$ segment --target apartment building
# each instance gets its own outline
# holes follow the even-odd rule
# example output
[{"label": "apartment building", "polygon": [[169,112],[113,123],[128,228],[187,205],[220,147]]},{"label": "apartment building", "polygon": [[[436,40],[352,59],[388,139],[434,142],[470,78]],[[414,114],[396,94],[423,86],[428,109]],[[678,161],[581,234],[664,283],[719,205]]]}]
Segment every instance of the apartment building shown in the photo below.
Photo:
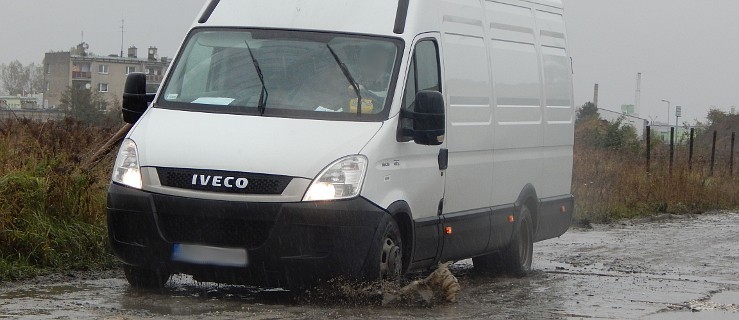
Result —
[{"label": "apartment building", "polygon": [[[69,87],[85,88],[99,92],[109,101],[120,101],[123,91],[127,74],[135,72],[143,72],[147,74],[148,86],[147,91],[152,92],[156,91],[163,79],[164,73],[172,60],[166,57],[159,58],[157,47],[150,47],[145,57],[138,57],[138,48],[133,46],[129,48],[126,56],[115,55],[103,56],[95,55],[89,52],[89,44],[81,43],[70,51],[62,52],[50,52],[45,55],[44,64],[46,88],[45,97],[45,103],[47,107],[53,109],[59,106],[62,95]],[[120,107],[111,105],[110,109]]]}]

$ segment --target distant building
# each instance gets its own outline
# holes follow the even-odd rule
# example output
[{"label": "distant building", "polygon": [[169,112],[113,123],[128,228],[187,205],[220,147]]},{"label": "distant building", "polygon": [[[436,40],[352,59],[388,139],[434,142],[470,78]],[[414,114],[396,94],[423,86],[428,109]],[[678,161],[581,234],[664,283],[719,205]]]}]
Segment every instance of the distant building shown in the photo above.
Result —
[{"label": "distant building", "polygon": [[45,122],[46,121],[63,119],[64,113],[60,111],[50,110],[43,110],[44,100],[43,94],[35,94],[37,95],[25,96],[0,96],[0,119],[26,119]]},{"label": "distant building", "polygon": [[687,143],[690,135],[690,127],[684,127],[671,125],[659,122],[653,124],[649,125],[652,130],[652,137],[658,139],[662,141],[666,144],[669,144],[672,129],[676,130],[674,138],[676,144],[682,144]]},{"label": "distant building", "polygon": [[142,72],[147,74],[147,91],[155,92],[163,80],[163,75],[172,60],[165,57],[159,59],[157,47],[150,47],[145,58],[138,58],[138,49],[130,46],[127,57],[121,57],[117,55],[99,56],[88,53],[89,45],[83,42],[69,52],[50,52],[45,55],[44,64],[46,88],[45,97],[45,103],[50,109],[58,108],[63,93],[70,87],[85,88],[99,92],[109,101],[116,99],[121,99],[127,74],[135,72]]},{"label": "distant building", "polygon": [[43,97],[42,93],[37,95],[29,96],[0,96],[0,110],[34,110],[41,109],[43,102]]},{"label": "distant building", "polygon": [[606,109],[598,108],[601,119],[611,122],[621,120],[623,124],[630,125],[635,129],[636,133],[639,138],[643,138],[647,126],[649,122],[648,120],[639,117],[628,113],[629,109],[624,110],[624,107],[622,107],[622,112],[618,112]]}]

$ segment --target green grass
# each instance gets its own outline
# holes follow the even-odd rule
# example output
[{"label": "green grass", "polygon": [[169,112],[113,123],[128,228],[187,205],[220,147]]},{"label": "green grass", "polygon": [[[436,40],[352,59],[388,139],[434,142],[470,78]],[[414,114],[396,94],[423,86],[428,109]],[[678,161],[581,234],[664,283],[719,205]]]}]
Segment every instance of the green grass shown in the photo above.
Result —
[{"label": "green grass", "polygon": [[82,168],[82,160],[96,148],[110,133],[111,129],[91,127],[69,120],[61,122],[44,124],[25,121],[10,121],[0,122],[0,281],[20,279],[49,272],[69,270],[85,270],[108,267],[115,262],[108,249],[105,219],[105,189],[107,185],[110,157],[97,168]]}]

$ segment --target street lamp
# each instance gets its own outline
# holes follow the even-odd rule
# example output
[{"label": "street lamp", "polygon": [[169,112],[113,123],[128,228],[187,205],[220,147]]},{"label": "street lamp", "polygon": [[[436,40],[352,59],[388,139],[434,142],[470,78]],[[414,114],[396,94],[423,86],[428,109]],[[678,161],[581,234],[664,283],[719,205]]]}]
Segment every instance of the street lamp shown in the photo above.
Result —
[{"label": "street lamp", "polygon": [[670,112],[671,102],[669,100],[663,99],[660,101],[665,102],[666,102],[668,106],[667,111],[667,117],[666,119],[668,127],[669,125],[670,116]]}]

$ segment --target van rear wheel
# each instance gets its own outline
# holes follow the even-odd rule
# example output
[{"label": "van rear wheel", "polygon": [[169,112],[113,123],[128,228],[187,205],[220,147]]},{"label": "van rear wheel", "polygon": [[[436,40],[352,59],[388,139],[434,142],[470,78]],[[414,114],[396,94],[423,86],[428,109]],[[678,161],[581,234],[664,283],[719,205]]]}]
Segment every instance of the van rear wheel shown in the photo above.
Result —
[{"label": "van rear wheel", "polygon": [[519,226],[510,244],[498,252],[475,258],[473,258],[473,264],[476,270],[498,274],[508,274],[516,276],[526,276],[531,270],[533,255],[533,224],[530,211],[526,205],[522,205],[519,219]]},{"label": "van rear wheel", "polygon": [[126,279],[132,287],[139,289],[161,289],[170,278],[170,274],[164,270],[156,269],[157,270],[131,266],[126,265],[123,268]]}]

